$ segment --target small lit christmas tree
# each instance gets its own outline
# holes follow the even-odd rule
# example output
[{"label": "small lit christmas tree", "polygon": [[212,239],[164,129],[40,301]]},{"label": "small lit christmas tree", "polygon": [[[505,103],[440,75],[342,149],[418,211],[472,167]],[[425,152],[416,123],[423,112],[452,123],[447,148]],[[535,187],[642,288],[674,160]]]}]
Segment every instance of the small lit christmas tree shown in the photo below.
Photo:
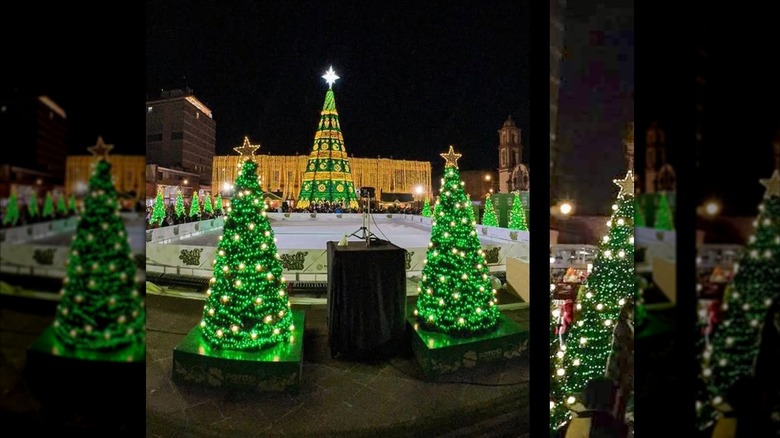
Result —
[{"label": "small lit christmas tree", "polygon": [[206,193],[203,201],[204,207],[203,209],[205,213],[210,215],[214,212],[212,205],[210,194]]},{"label": "small lit christmas tree", "polygon": [[55,214],[54,202],[52,197],[51,192],[47,192],[44,202],[42,217],[45,218],[53,219]]},{"label": "small lit christmas tree", "polygon": [[621,188],[611,218],[607,223],[608,233],[602,240],[593,269],[580,291],[575,307],[575,322],[568,331],[565,345],[561,345],[556,353],[551,384],[551,429],[556,430],[568,421],[570,416],[570,406],[576,403],[584,404],[581,394],[590,380],[605,376],[605,369],[610,352],[614,326],[622,307],[635,292],[634,245],[634,202],[634,174],[629,170],[624,179],[613,180]]},{"label": "small lit christmas tree", "polygon": [[722,414],[718,412],[726,407],[729,390],[742,380],[753,374],[763,321],[772,303],[780,299],[780,172],[776,169],[771,178],[759,181],[766,187],[764,198],[759,207],[759,214],[754,222],[755,234],[751,236],[741,257],[732,283],[726,287],[722,309],[722,321],[702,355],[701,378],[706,388],[697,403],[699,426],[706,429]]},{"label": "small lit christmas tree", "polygon": [[199,218],[201,212],[198,194],[197,192],[194,192],[192,198],[191,204],[190,207],[189,216],[195,218]]},{"label": "small lit christmas tree", "polygon": [[181,219],[183,216],[185,212],[185,207],[183,199],[181,190],[178,190],[177,195],[175,202],[175,213],[177,217],[177,218]]},{"label": "small lit christmas tree", "polygon": [[19,219],[20,214],[17,193],[14,191],[12,191],[9,199],[7,204],[5,213],[3,217],[3,225],[8,225],[15,226]]},{"label": "small lit christmas tree", "polygon": [[39,215],[39,209],[36,192],[33,191],[29,199],[28,204],[28,212],[30,217],[33,218],[37,218]]},{"label": "small lit christmas tree", "polygon": [[527,231],[528,229],[525,213],[520,196],[518,192],[514,192],[513,201],[509,224],[508,229],[514,230]]},{"label": "small lit christmas tree", "polygon": [[655,229],[665,231],[670,231],[674,230],[674,226],[672,218],[672,213],[668,201],[667,195],[664,191],[663,193],[661,193],[659,205],[656,213],[654,227]]},{"label": "small lit christmas tree", "polygon": [[638,202],[638,201],[635,197],[635,206],[634,204],[635,212],[635,226],[638,227],[644,227],[646,226],[646,222],[643,210]]},{"label": "small lit christmas tree", "polygon": [[161,227],[166,217],[166,211],[164,201],[163,192],[161,188],[157,193],[152,212],[150,219],[150,224],[156,224]]},{"label": "small lit christmas tree", "polygon": [[428,328],[455,336],[468,337],[497,329],[499,314],[497,306],[496,290],[491,287],[487,262],[475,229],[472,207],[464,192],[456,161],[462,154],[456,154],[451,145],[449,152],[441,155],[446,159],[445,173],[442,183],[441,194],[437,202],[436,215],[432,224],[431,235],[414,315]]},{"label": "small lit christmas tree", "polygon": [[497,227],[498,226],[498,222],[495,210],[492,201],[491,196],[489,193],[486,198],[485,207],[483,214],[482,221],[482,225]]},{"label": "small lit christmas tree", "polygon": [[218,212],[222,212],[223,208],[222,204],[223,204],[221,196],[222,195],[218,193],[215,198],[214,201],[214,209],[215,213]]},{"label": "small lit christmas tree", "polygon": [[71,213],[75,215],[78,215],[79,213],[76,201],[75,195],[73,194],[72,193],[69,199],[68,207]]},{"label": "small lit christmas tree", "polygon": [[92,350],[107,350],[116,349],[135,343],[143,343],[145,332],[145,319],[144,300],[135,282],[136,265],[132,256],[124,223],[120,215],[116,190],[112,182],[111,166],[106,160],[109,147],[99,137],[97,145],[88,149],[95,154],[102,154],[102,159],[96,163],[89,184],[89,194],[85,199],[85,214],[81,215],[74,240],[71,244],[67,271],[55,317],[54,330],[61,343],[74,348]]},{"label": "small lit christmas tree", "polygon": [[423,217],[431,217],[432,213],[430,203],[428,198],[426,198],[423,205],[422,214]]},{"label": "small lit christmas tree", "polygon": [[68,209],[66,203],[65,196],[64,194],[60,194],[58,198],[57,207],[57,213],[61,216],[67,216],[68,212]]},{"label": "small lit christmas tree", "polygon": [[256,350],[286,340],[294,329],[291,310],[273,231],[266,214],[267,205],[264,201],[253,153],[258,147],[247,143],[235,149],[245,158],[235,184],[235,196],[231,201],[225,221],[223,235],[218,244],[213,277],[210,281],[201,326],[204,339],[214,348],[245,351]]}]

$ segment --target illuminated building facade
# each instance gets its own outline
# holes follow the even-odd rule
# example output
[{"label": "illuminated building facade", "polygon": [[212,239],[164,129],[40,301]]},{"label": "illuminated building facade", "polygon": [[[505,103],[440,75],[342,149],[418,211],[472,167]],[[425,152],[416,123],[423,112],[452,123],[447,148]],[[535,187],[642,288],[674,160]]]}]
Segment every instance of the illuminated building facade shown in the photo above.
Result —
[{"label": "illuminated building facade", "polygon": [[[377,199],[381,193],[403,193],[412,194],[419,197],[432,194],[431,177],[431,162],[376,158],[360,158],[350,157],[351,172],[355,188],[366,187],[375,187]],[[258,169],[263,190],[281,194],[282,199],[297,201],[309,157],[308,155],[292,156],[257,155]],[[231,188],[237,176],[240,156],[232,155],[229,156],[215,156],[213,160],[213,173],[211,179],[214,193],[221,193],[223,197],[229,197]]]}]

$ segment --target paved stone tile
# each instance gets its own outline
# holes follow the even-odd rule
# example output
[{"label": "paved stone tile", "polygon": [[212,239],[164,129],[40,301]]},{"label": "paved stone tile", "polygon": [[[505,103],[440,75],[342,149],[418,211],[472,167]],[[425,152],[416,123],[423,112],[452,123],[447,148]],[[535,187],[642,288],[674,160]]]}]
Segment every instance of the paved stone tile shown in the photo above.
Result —
[{"label": "paved stone tile", "polygon": [[183,412],[187,415],[188,419],[194,423],[202,425],[208,425],[225,419],[218,404],[214,402],[215,401],[211,399],[186,407]]}]

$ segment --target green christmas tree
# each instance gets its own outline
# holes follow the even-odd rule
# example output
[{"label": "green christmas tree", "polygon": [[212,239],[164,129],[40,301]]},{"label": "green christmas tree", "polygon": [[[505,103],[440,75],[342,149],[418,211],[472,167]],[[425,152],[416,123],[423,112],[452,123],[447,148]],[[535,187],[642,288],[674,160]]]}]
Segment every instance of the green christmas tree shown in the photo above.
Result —
[{"label": "green christmas tree", "polygon": [[57,213],[61,216],[67,216],[68,212],[68,209],[66,203],[65,196],[64,194],[60,194],[58,198],[57,207]]},{"label": "green christmas tree", "polygon": [[423,205],[422,214],[423,217],[431,217],[432,215],[430,203],[428,198],[426,198]]},{"label": "green christmas tree", "polygon": [[161,227],[166,217],[166,211],[164,201],[163,192],[162,190],[158,190],[153,209],[150,219],[150,224],[156,224]]},{"label": "green christmas tree", "polygon": [[124,223],[118,212],[118,199],[111,175],[111,166],[106,160],[99,160],[89,181],[89,195],[85,199],[85,214],[81,215],[74,240],[71,244],[69,260],[54,324],[55,333],[62,343],[71,347],[90,350],[109,350],[144,342],[145,330],[144,300],[135,282],[136,266],[132,256]]},{"label": "green christmas tree", "polygon": [[576,302],[574,323],[568,331],[566,341],[555,354],[556,360],[552,367],[551,396],[551,428],[555,430],[568,421],[570,414],[569,406],[583,402],[581,393],[591,379],[605,376],[605,369],[610,352],[614,326],[623,305],[632,298],[635,292],[634,243],[634,206],[633,173],[629,170],[624,179],[613,180],[621,188],[611,218],[607,223],[608,233],[602,240],[593,268],[580,292]]},{"label": "green christmas tree", "polygon": [[44,202],[42,217],[51,219],[54,218],[55,212],[54,204],[51,192],[47,192]]},{"label": "green christmas tree", "polygon": [[177,195],[175,202],[175,213],[177,217],[177,218],[181,219],[183,216],[185,212],[185,207],[183,199],[181,190],[178,190]]},{"label": "green christmas tree", "polygon": [[204,337],[213,348],[232,350],[256,350],[286,340],[294,329],[291,311],[273,231],[266,215],[267,204],[262,199],[263,193],[257,175],[257,164],[253,159],[254,152],[259,146],[245,145],[236,149],[245,159],[235,184],[237,196],[231,201],[223,230],[223,236],[218,245],[213,277],[208,290],[201,326]]},{"label": "green christmas tree", "polygon": [[475,227],[472,208],[464,192],[456,161],[462,154],[456,154],[451,145],[449,152],[441,155],[446,159],[445,171],[440,196],[437,202],[436,215],[432,223],[431,236],[414,315],[429,329],[446,333],[452,336],[467,337],[495,330],[498,325],[499,311],[497,307],[496,290],[491,287],[488,268]]},{"label": "green christmas tree", "polygon": [[495,210],[492,201],[490,194],[488,194],[486,198],[485,207],[483,214],[482,221],[482,225],[497,227],[498,226],[498,222]]},{"label": "green christmas tree", "polygon": [[528,229],[524,210],[520,196],[518,192],[514,192],[512,209],[511,211],[509,224],[508,228],[512,230],[516,230],[527,231]]},{"label": "green christmas tree", "polygon": [[9,199],[7,204],[5,213],[3,217],[3,225],[8,225],[15,226],[19,219],[20,214],[19,210],[18,199],[16,192],[12,191]]},{"label": "green christmas tree", "polygon": [[644,213],[637,199],[635,197],[635,206],[634,204],[635,212],[635,226],[638,227],[645,227],[646,223]]},{"label": "green christmas tree", "polygon": [[654,228],[658,230],[667,231],[674,230],[674,226],[672,218],[672,213],[668,202],[667,193],[661,193],[660,200],[658,208],[655,219]]},{"label": "green christmas tree", "polygon": [[759,207],[759,213],[754,223],[755,234],[751,236],[742,254],[732,283],[727,286],[723,301],[723,317],[709,344],[703,352],[700,378],[705,386],[697,406],[700,427],[705,428],[720,416],[725,403],[729,403],[727,394],[732,387],[743,379],[752,375],[759,348],[761,328],[768,310],[773,303],[780,299],[780,173],[776,169],[771,178],[760,181],[767,188],[763,200]]},{"label": "green christmas tree", "polygon": [[189,216],[193,217],[194,218],[199,218],[201,212],[198,194],[199,193],[195,192],[194,191],[190,207]]},{"label": "green christmas tree", "polygon": [[72,213],[72,214],[76,215],[79,214],[75,196],[72,193],[69,199],[69,209]]},{"label": "green christmas tree", "polygon": [[313,148],[308,160],[302,180],[302,184],[297,206],[299,208],[306,208],[311,204],[315,204],[319,202],[342,203],[345,208],[358,208],[358,204],[349,162],[339,122],[339,117],[336,107],[332,85],[338,78],[332,68],[323,76],[329,85],[314,142]]},{"label": "green christmas tree", "polygon": [[28,212],[30,217],[33,218],[37,218],[39,215],[39,208],[36,194],[33,190],[29,199],[28,204]]},{"label": "green christmas tree", "polygon": [[218,193],[215,198],[214,203],[214,211],[217,212],[221,212],[222,210],[222,201],[221,194]]},{"label": "green christmas tree", "polygon": [[204,212],[210,215],[214,212],[211,199],[210,194],[207,193],[204,198],[203,202],[204,206]]}]

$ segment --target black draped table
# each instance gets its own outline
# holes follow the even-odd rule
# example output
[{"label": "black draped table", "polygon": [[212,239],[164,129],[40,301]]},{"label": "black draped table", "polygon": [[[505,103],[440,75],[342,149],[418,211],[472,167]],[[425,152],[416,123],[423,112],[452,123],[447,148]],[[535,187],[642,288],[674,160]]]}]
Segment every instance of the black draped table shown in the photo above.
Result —
[{"label": "black draped table", "polygon": [[334,242],[327,242],[328,264],[328,331],[331,356],[355,359],[379,359],[395,356],[403,345],[405,330],[406,284],[405,260],[406,250],[388,242],[374,243],[370,246],[362,242],[348,242],[348,246],[339,246]]}]

